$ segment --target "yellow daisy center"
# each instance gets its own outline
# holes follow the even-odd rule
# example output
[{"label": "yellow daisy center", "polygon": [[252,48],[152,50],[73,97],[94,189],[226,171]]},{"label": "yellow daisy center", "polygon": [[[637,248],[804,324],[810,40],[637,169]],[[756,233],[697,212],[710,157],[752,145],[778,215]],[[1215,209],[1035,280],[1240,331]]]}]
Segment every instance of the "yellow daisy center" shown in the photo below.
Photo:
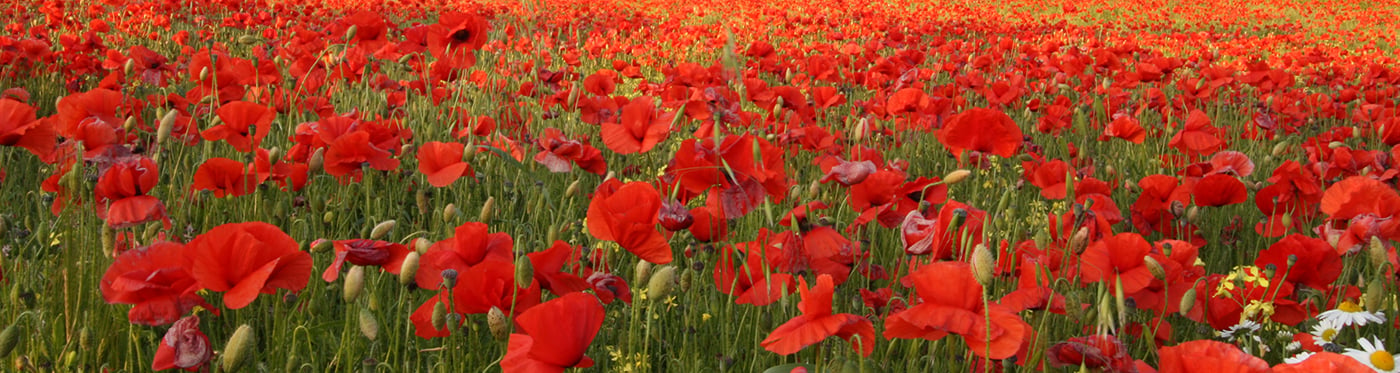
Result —
[{"label": "yellow daisy center", "polygon": [[1393,355],[1386,351],[1376,351],[1370,354],[1370,363],[1375,367],[1383,371],[1392,371],[1395,367],[1395,361]]},{"label": "yellow daisy center", "polygon": [[1323,341],[1330,342],[1334,339],[1338,331],[1335,329],[1325,329],[1321,334],[1321,338]]},{"label": "yellow daisy center", "polygon": [[1339,310],[1350,313],[1355,313],[1362,312],[1363,308],[1359,305],[1349,300],[1345,300],[1338,307]]}]

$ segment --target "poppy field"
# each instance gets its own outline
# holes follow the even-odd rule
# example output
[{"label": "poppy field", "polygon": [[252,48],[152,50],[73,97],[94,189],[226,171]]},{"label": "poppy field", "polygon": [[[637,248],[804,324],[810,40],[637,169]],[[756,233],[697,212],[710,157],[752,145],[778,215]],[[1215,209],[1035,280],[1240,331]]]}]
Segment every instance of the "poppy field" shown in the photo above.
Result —
[{"label": "poppy field", "polygon": [[1400,372],[1400,281],[1400,68],[1396,57],[1400,2],[1319,0],[1201,1],[1016,0],[992,3],[968,1],[501,0],[281,1],[36,0],[4,3],[0,20],[0,355],[0,371],[39,372],[493,372],[1328,372]]}]

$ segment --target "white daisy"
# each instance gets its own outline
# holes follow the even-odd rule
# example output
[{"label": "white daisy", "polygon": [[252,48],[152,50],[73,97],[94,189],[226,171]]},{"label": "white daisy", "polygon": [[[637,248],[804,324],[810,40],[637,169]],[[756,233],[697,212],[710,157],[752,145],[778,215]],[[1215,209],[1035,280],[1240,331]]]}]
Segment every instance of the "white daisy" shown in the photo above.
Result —
[{"label": "white daisy", "polygon": [[1363,349],[1359,350],[1348,348],[1345,354],[1374,369],[1378,372],[1386,372],[1393,373],[1400,372],[1397,368],[1396,364],[1397,356],[1387,351],[1382,340],[1373,337],[1369,340],[1363,337],[1358,341]]},{"label": "white daisy", "polygon": [[1251,320],[1245,320],[1237,324],[1232,326],[1225,330],[1218,332],[1218,337],[1227,340],[1235,340],[1244,337],[1245,334],[1249,334],[1259,330],[1260,328],[1260,324]]},{"label": "white daisy", "polygon": [[1333,343],[1345,326],[1333,319],[1320,319],[1318,324],[1314,326],[1311,333],[1314,338],[1314,343],[1320,346],[1329,343]]},{"label": "white daisy", "polygon": [[1290,357],[1285,358],[1284,361],[1287,364],[1298,364],[1306,360],[1316,353],[1308,351],[1304,351]]},{"label": "white daisy", "polygon": [[1346,300],[1339,304],[1337,309],[1327,311],[1322,313],[1317,316],[1320,320],[1336,322],[1343,326],[1348,326],[1353,325],[1362,326],[1372,323],[1384,323],[1384,314],[1381,312],[1366,312],[1363,307],[1350,300]]}]

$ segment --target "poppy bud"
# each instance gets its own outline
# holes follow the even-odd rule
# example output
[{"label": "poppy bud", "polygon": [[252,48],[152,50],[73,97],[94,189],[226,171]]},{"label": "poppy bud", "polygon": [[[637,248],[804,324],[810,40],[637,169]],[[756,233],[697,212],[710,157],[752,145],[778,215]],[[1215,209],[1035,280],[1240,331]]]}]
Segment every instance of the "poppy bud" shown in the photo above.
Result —
[{"label": "poppy bud", "polygon": [[[682,293],[687,293],[692,288],[693,284],[694,271],[687,269],[682,272],[681,277],[679,281],[679,288]],[[698,264],[699,262],[695,262]]]},{"label": "poppy bud", "polygon": [[415,197],[416,207],[418,208],[420,215],[427,215],[429,207],[429,200],[426,188],[420,188],[415,192]]},{"label": "poppy bud", "polygon": [[1185,215],[1186,210],[1186,206],[1180,201],[1173,200],[1170,204],[1170,210],[1174,217],[1181,217]]},{"label": "poppy bud", "polygon": [[414,282],[416,273],[419,266],[420,255],[418,251],[410,251],[405,257],[402,263],[399,274],[399,281],[401,285],[407,285]]},{"label": "poppy bud", "polygon": [[1291,212],[1287,213],[1284,213],[1279,222],[1287,229],[1292,226],[1293,221],[1292,217]]},{"label": "poppy bud", "polygon": [[20,338],[19,326],[16,323],[8,326],[2,331],[0,331],[0,358],[4,358],[14,351],[18,345]]},{"label": "poppy bud", "polygon": [[947,185],[952,185],[960,183],[965,180],[970,176],[972,172],[966,169],[957,169],[946,174],[943,179],[943,183]]},{"label": "poppy bud", "polygon": [[527,256],[521,255],[516,257],[514,268],[514,279],[517,287],[526,286],[528,287],[532,282],[534,273],[533,265]]},{"label": "poppy bud", "polygon": [[114,256],[116,247],[115,246],[116,230],[109,225],[104,225],[101,234],[101,241],[104,254],[109,258]]},{"label": "poppy bud", "polygon": [[324,154],[325,148],[319,148],[310,156],[308,163],[308,174],[317,174],[323,171],[324,163]]},{"label": "poppy bud", "polygon": [[581,186],[581,179],[575,179],[567,188],[565,194],[565,198],[570,198],[576,196],[580,192]]},{"label": "poppy bud", "polygon": [[1287,141],[1282,141],[1273,146],[1271,151],[1271,155],[1277,157],[1282,155],[1286,151],[1289,144]]},{"label": "poppy bud", "polygon": [[237,40],[237,42],[244,45],[251,45],[256,44],[261,40],[257,36],[249,34],[241,35]]},{"label": "poppy bud", "polygon": [[1033,241],[1036,248],[1046,248],[1050,241],[1049,233],[1045,230],[1038,230],[1033,237]]},{"label": "poppy bud", "polygon": [[1353,127],[1352,132],[1352,137],[1361,137],[1362,135],[1362,131],[1360,127]]},{"label": "poppy bud", "polygon": [[396,227],[396,220],[387,220],[378,224],[373,228],[369,237],[372,240],[378,240],[384,237],[392,230]]},{"label": "poppy bud", "polygon": [[652,264],[644,260],[639,260],[639,261],[634,268],[634,279],[631,283],[636,284],[649,283],[647,282],[650,278],[652,269]]},{"label": "poppy bud", "polygon": [[1377,268],[1380,268],[1384,266],[1388,263],[1388,250],[1378,236],[1372,236],[1368,246],[1368,257],[1372,265]]},{"label": "poppy bud", "polygon": [[1195,224],[1199,222],[1199,206],[1192,205],[1187,211],[1186,216],[1186,221]]},{"label": "poppy bud", "polygon": [[380,325],[375,316],[369,309],[361,307],[359,310],[359,316],[358,318],[360,331],[365,337],[372,341],[377,340],[380,328]]},{"label": "poppy bud", "polygon": [[434,305],[430,320],[433,328],[433,329],[438,330],[444,329],[446,322],[447,309],[445,303],[439,302]]},{"label": "poppy bud", "polygon": [[667,265],[661,268],[651,277],[648,283],[648,298],[654,300],[659,300],[663,299],[670,294],[674,286],[676,279],[676,267]]},{"label": "poppy bud", "polygon": [[550,224],[549,229],[546,233],[546,242],[554,242],[558,240],[559,229],[558,222]]},{"label": "poppy bud", "polygon": [[243,366],[256,346],[256,341],[251,327],[246,324],[242,324],[235,331],[228,341],[223,352],[221,362],[221,367],[223,371],[236,371]]},{"label": "poppy bud", "polygon": [[123,71],[124,75],[131,75],[134,69],[135,63],[135,59],[127,59],[123,66]]},{"label": "poppy bud", "polygon": [[311,252],[316,253],[326,252],[332,249],[334,245],[332,241],[325,239],[317,239],[312,243]]},{"label": "poppy bud", "polygon": [[819,180],[814,180],[808,187],[806,192],[806,200],[816,200],[820,192],[820,184]]},{"label": "poppy bud", "polygon": [[407,64],[409,60],[414,56],[410,54],[400,57],[397,61],[398,63],[403,64]]},{"label": "poppy bud", "polygon": [[1126,325],[1127,321],[1127,314],[1128,310],[1125,295],[1123,291],[1122,279],[1121,275],[1115,279],[1115,290],[1114,294],[1116,303],[1118,322],[1118,326]]},{"label": "poppy bud", "polygon": [[1340,148],[1346,146],[1344,142],[1338,141],[1332,141],[1328,143],[1328,148],[1331,149],[1335,149]]},{"label": "poppy bud", "polygon": [[146,228],[142,235],[142,241],[149,243],[153,242],[160,230],[161,225],[157,224],[149,224]]},{"label": "poppy bud", "polygon": [[1191,310],[1195,303],[1196,297],[1196,290],[1194,287],[1187,290],[1182,297],[1180,301],[1179,308],[1179,312],[1182,316],[1186,316]]},{"label": "poppy bud", "polygon": [[426,254],[426,253],[433,243],[433,242],[428,239],[423,237],[420,237],[413,240],[414,251],[418,252],[421,255]]},{"label": "poppy bud", "polygon": [[446,269],[441,272],[442,279],[443,279],[442,283],[443,287],[447,289],[451,289],[455,287],[456,281],[458,277],[458,272],[454,269]]},{"label": "poppy bud", "polygon": [[492,219],[494,210],[495,202],[494,197],[488,197],[488,198],[483,205],[479,214],[478,221],[484,223],[488,223]]},{"label": "poppy bud", "polygon": [[362,292],[364,288],[364,283],[365,271],[363,266],[352,265],[345,278],[345,285],[343,289],[343,299],[347,302],[354,302]]},{"label": "poppy bud", "polygon": [[206,66],[201,69],[198,75],[200,81],[202,81],[207,80],[207,79],[209,75],[209,68]]},{"label": "poppy bud", "polygon": [[1154,258],[1150,256],[1144,256],[1143,258],[1144,264],[1152,275],[1159,280],[1165,281],[1166,277],[1165,271],[1161,264]]},{"label": "poppy bud", "polygon": [[494,306],[487,312],[487,320],[489,329],[493,337],[499,341],[505,340],[509,337],[510,331],[510,319],[504,314],[502,310]]},{"label": "poppy bud", "polygon": [[1068,244],[1070,251],[1077,255],[1081,254],[1086,250],[1089,243],[1089,234],[1088,227],[1082,227],[1072,235]]},{"label": "poppy bud", "polygon": [[1363,299],[1365,309],[1371,312],[1376,312],[1380,311],[1384,308],[1388,293],[1385,287],[1385,283],[1382,276],[1376,276],[1367,287]]},{"label": "poppy bud", "polygon": [[857,143],[861,142],[869,131],[869,121],[868,117],[862,117],[851,130],[850,137],[852,141]]},{"label": "poppy bud", "polygon": [[460,210],[454,204],[450,203],[443,209],[443,221],[446,223],[450,223],[460,214]]},{"label": "poppy bud", "polygon": [[357,33],[358,29],[357,25],[351,25],[347,30],[344,36],[347,41],[355,38],[355,37]]},{"label": "poppy bud", "polygon": [[989,286],[994,277],[995,258],[985,244],[978,244],[973,250],[970,264],[976,280],[980,284],[985,287]]}]

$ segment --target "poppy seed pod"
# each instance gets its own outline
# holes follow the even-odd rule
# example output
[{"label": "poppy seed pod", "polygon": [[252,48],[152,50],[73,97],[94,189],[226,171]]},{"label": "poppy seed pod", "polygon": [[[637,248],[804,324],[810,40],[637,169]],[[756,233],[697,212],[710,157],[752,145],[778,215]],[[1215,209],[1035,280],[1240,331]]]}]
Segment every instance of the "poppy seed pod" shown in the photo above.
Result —
[{"label": "poppy seed pod", "polygon": [[454,269],[446,269],[441,272],[442,280],[442,286],[447,289],[451,289],[455,287],[458,276],[458,272]]},{"label": "poppy seed pod", "polygon": [[237,328],[228,341],[223,352],[221,360],[221,367],[223,371],[236,371],[244,365],[254,351],[256,344],[256,340],[251,327],[246,324],[242,324]]},{"label": "poppy seed pod", "polygon": [[1070,251],[1077,255],[1081,254],[1086,250],[1089,243],[1089,234],[1088,227],[1082,227],[1072,235],[1068,244]]},{"label": "poppy seed pod", "polygon": [[387,234],[391,231],[396,227],[396,220],[387,220],[377,224],[374,228],[373,228],[369,237],[372,240],[378,240],[388,235]]},{"label": "poppy seed pod", "polygon": [[649,280],[648,285],[648,298],[654,300],[659,300],[669,296],[674,287],[676,280],[676,267],[667,265],[661,268],[654,273]]},{"label": "poppy seed pod", "polygon": [[353,265],[348,272],[346,276],[345,285],[343,289],[343,297],[346,302],[354,302],[363,291],[364,287],[364,283],[365,271],[363,266]]},{"label": "poppy seed pod", "polygon": [[505,340],[509,337],[510,331],[510,319],[504,314],[502,310],[494,306],[487,312],[487,317],[488,327],[492,335],[496,340],[501,341]]},{"label": "poppy seed pod", "polygon": [[419,251],[410,251],[405,257],[402,263],[399,274],[399,281],[401,285],[407,285],[415,282],[416,272],[419,266],[420,256]]},{"label": "poppy seed pod", "polygon": [[374,314],[367,308],[359,308],[359,316],[358,318],[360,331],[365,337],[372,341],[377,340],[380,328],[380,324]]}]

